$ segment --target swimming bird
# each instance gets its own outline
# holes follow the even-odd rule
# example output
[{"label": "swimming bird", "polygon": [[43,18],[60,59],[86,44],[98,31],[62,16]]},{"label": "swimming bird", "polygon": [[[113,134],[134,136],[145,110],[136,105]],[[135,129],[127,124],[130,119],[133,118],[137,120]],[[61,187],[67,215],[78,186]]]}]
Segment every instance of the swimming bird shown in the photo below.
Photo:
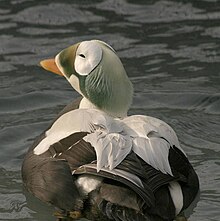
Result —
[{"label": "swimming bird", "polygon": [[180,145],[176,134],[170,126],[161,120],[146,115],[127,115],[133,96],[133,86],[128,77],[121,61],[112,47],[101,40],[90,40],[77,43],[63,50],[52,59],[48,59],[41,62],[41,66],[47,70],[65,77],[70,84],[82,97],[64,108],[49,128],[40,135],[26,154],[22,168],[22,176],[24,185],[28,191],[41,200],[51,204],[60,209],[64,213],[76,218],[83,217],[93,220],[115,220],[128,221],[132,220],[149,221],[169,221],[183,217],[185,209],[189,207],[197,195],[199,188],[198,177]]}]

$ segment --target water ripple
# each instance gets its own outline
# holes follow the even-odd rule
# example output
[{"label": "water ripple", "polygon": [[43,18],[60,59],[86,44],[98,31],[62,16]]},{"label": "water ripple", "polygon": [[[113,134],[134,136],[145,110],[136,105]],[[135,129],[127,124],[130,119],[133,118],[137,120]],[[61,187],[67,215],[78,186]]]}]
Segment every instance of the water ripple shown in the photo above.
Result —
[{"label": "water ripple", "polygon": [[190,20],[204,20],[211,19],[216,20],[220,18],[220,14],[217,11],[208,13],[205,10],[194,7],[192,3],[188,3],[169,1],[156,1],[155,3],[147,5],[138,5],[134,3],[129,3],[124,0],[122,1],[116,1],[107,0],[97,5],[96,7],[101,9],[113,11],[118,14],[129,15],[125,18],[131,22],[146,23],[157,23],[161,22],[164,23],[181,21]]},{"label": "water ripple", "polygon": [[[146,108],[150,109],[151,108],[155,109],[155,108],[159,109],[162,108],[173,109],[190,110],[203,111],[210,114],[220,114],[220,94],[209,95],[201,93],[191,93],[183,92],[185,93],[180,92],[164,91],[160,92],[158,91],[154,93],[138,94],[136,94],[133,108]],[[144,103],[147,106],[143,106]]]},{"label": "water ripple", "polygon": [[56,95],[55,96],[53,92],[48,92],[47,94],[40,92],[33,92],[35,93],[31,93],[10,97],[8,97],[0,98],[0,113],[8,113],[6,114],[13,113],[20,113],[38,109],[53,107],[53,106],[62,104],[63,98]]},{"label": "water ripple", "polygon": [[78,5],[68,4],[51,3],[51,4],[39,6],[30,7],[19,12],[14,16],[12,20],[17,22],[21,22],[33,24],[50,25],[61,25],[59,26],[67,25],[73,23],[82,23],[101,22],[105,20],[103,17],[95,15],[92,13],[88,11],[84,10],[79,10]]}]

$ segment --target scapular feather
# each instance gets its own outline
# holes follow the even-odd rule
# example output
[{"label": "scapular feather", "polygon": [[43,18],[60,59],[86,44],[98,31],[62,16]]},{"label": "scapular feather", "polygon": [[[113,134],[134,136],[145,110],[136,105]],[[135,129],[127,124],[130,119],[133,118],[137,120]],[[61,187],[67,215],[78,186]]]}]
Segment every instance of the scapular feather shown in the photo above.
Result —
[{"label": "scapular feather", "polygon": [[[93,146],[96,153],[97,161],[97,171],[103,168],[108,168],[111,170],[121,163],[132,150],[147,163],[156,169],[166,174],[173,175],[170,166],[168,157],[170,146],[175,146],[179,148],[179,143],[175,133],[166,123],[154,118],[140,115],[136,115],[122,119],[112,117],[101,111],[93,109],[78,109],[66,113],[56,120],[55,122],[47,132],[45,137],[34,149],[35,154],[39,155],[48,150],[51,145],[77,132],[87,132],[87,135],[83,139],[88,142]],[[74,118],[74,124],[70,121]]]}]

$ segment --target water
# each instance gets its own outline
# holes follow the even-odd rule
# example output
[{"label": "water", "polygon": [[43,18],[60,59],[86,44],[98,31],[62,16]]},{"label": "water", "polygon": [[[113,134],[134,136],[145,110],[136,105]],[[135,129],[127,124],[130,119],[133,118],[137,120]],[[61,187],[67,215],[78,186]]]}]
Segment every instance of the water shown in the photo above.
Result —
[{"label": "water", "polygon": [[46,72],[38,66],[40,60],[53,56],[62,49],[81,40],[90,39],[100,39],[105,41],[115,48],[122,60],[129,76],[134,84],[135,92],[134,100],[130,113],[155,116],[167,122],[175,129],[182,145],[200,178],[201,188],[201,196],[198,204],[190,218],[190,221],[220,221],[220,215],[220,151],[220,125],[220,22],[220,3],[216,0],[141,1],[128,0],[68,1],[0,0],[0,150],[0,220],[26,220],[31,221],[56,220],[52,215],[53,208],[43,204],[23,190],[20,172],[21,163],[25,153],[37,135],[43,131],[48,126],[63,107],[77,97],[77,94],[63,78]]}]

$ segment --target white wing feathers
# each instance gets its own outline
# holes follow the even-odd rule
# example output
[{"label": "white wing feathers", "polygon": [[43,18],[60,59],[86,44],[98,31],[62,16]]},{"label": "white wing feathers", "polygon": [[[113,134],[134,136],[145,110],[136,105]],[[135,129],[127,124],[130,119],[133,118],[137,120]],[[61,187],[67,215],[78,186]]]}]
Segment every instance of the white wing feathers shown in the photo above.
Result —
[{"label": "white wing feathers", "polygon": [[95,130],[95,125],[93,125],[91,120],[94,114],[92,113],[95,111],[82,111],[78,109],[66,113],[64,114],[55,121],[49,130],[47,130],[45,134],[47,136],[34,148],[34,152],[37,156],[47,151],[51,145],[59,141],[64,138],[69,136],[74,133],[83,131],[86,132],[94,132]]},{"label": "white wing feathers", "polygon": [[169,149],[170,147],[168,143],[164,140],[160,138],[148,138],[138,137],[133,139],[133,151],[146,162],[152,166],[156,169],[159,170],[164,173],[172,174],[168,159]]},{"label": "white wing feathers", "polygon": [[132,146],[132,142],[130,138],[131,137],[120,135],[122,134],[116,133],[107,133],[104,131],[100,132],[96,132],[92,134],[88,134],[84,139],[86,141],[90,143],[95,148],[97,159],[97,171],[104,167],[107,168],[108,166],[111,170],[121,163],[122,160],[128,155],[131,150]]},{"label": "white wing feathers", "polygon": [[123,122],[126,124],[128,132],[133,138],[133,143],[132,150],[147,163],[164,173],[169,173],[167,174],[173,175],[170,167],[168,158],[169,152],[169,148],[174,145],[179,148],[180,148],[179,142],[177,137],[175,133],[171,127],[164,122],[158,119],[152,117],[139,115],[134,115],[124,119]]},{"label": "white wing feathers", "polygon": [[97,159],[97,171],[103,168],[108,168],[111,170],[115,168],[130,152],[132,150],[147,163],[164,173],[172,174],[168,159],[169,151],[170,146],[174,145],[179,148],[180,148],[177,136],[171,127],[164,122],[158,119],[146,116],[138,115],[127,117],[122,120],[113,118],[101,111],[93,109],[78,109],[69,112],[61,116],[46,133],[46,137],[34,148],[34,153],[38,155],[43,153],[49,149],[50,145],[76,132],[88,132],[88,135],[83,138],[85,141],[90,143],[95,148]]}]

